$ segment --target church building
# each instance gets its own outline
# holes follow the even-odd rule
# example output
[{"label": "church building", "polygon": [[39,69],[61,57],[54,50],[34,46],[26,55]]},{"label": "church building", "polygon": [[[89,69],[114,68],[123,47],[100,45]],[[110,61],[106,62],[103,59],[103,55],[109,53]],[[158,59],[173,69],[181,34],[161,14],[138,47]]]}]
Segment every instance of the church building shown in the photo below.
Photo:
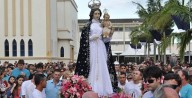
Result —
[{"label": "church building", "polygon": [[55,62],[60,61],[67,62],[75,59],[78,51],[77,46],[78,42],[77,41],[78,36],[76,34],[79,32],[77,16],[77,11],[78,13],[77,6],[75,0],[0,0],[0,39],[0,62],[8,61],[13,63],[19,59],[24,59],[26,63],[51,62]]}]

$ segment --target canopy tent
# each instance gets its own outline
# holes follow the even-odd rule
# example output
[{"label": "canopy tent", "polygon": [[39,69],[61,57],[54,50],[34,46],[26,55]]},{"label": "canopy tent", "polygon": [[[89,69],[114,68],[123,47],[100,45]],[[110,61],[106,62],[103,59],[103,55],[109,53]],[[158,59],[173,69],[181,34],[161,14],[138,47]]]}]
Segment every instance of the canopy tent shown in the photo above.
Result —
[{"label": "canopy tent", "polygon": [[[131,48],[131,46],[130,45],[126,45],[126,47],[125,51],[124,51],[119,55],[122,56],[144,56],[144,46],[141,47],[141,49],[135,49]],[[152,43],[151,45],[150,49],[151,47],[150,55],[154,55],[154,47]],[[167,55],[171,55],[173,53],[169,52],[171,51],[167,49],[166,52]],[[158,55],[158,49],[156,49],[156,55]]]}]

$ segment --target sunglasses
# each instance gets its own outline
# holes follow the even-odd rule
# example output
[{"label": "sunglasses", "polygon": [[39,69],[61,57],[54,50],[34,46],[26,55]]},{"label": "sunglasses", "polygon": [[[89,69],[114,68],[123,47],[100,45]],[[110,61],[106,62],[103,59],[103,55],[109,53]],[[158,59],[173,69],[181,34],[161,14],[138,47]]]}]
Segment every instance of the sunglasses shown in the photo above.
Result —
[{"label": "sunglasses", "polygon": [[147,83],[153,83],[155,81],[152,79],[147,79],[149,80],[145,80],[145,83],[149,82]]},{"label": "sunglasses", "polygon": [[178,86],[179,85],[169,85],[171,88],[176,89]]}]

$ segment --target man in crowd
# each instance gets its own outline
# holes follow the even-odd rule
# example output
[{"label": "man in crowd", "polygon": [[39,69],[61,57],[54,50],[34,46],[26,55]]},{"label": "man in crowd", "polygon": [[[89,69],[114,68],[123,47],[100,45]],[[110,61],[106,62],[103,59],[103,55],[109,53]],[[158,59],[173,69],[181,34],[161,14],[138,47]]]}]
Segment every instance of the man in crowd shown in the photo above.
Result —
[{"label": "man in crowd", "polygon": [[25,62],[24,64],[24,60],[20,59],[17,64],[17,68],[15,68],[12,72],[12,76],[16,77],[16,78],[20,75],[22,75],[26,77],[28,79],[30,75],[30,74],[29,70],[25,69],[24,66]]},{"label": "man in crowd", "polygon": [[160,86],[161,82],[162,72],[160,68],[156,66],[148,66],[144,71],[144,79],[147,81],[145,81],[147,84],[147,88],[148,86],[149,91],[144,94],[142,98],[154,98],[153,94],[156,89]]},{"label": "man in crowd", "polygon": [[126,70],[126,65],[125,64],[121,64],[120,67],[120,72],[122,72],[126,73],[127,69]]},{"label": "man in crowd", "polygon": [[54,73],[53,74],[53,79],[48,81],[47,82],[46,89],[45,90],[46,94],[46,98],[58,98],[60,93],[59,92],[61,85],[61,81],[59,80],[61,75],[61,71],[59,69],[55,69]]},{"label": "man in crowd", "polygon": [[180,97],[183,98],[192,98],[192,87],[188,82],[189,76],[187,71],[185,70],[180,70],[177,72],[180,77],[182,81],[182,86],[179,92]]},{"label": "man in crowd", "polygon": [[154,94],[154,98],[179,98],[178,93],[172,88],[168,86],[170,85],[161,85],[160,87],[155,90]]},{"label": "man in crowd", "polygon": [[122,89],[124,91],[126,83],[127,83],[126,80],[126,73],[122,72],[121,72],[119,76],[118,87]]},{"label": "man in crowd", "polygon": [[[22,84],[21,88],[21,92],[22,98],[30,98],[30,95],[36,87],[34,79],[35,79],[35,75],[38,74],[43,74],[41,73],[37,72],[32,75],[32,79],[30,80],[24,81]],[[45,94],[45,91],[42,92]]]},{"label": "man in crowd", "polygon": [[36,71],[43,74],[43,63],[39,63],[34,67],[36,67]]},{"label": "man in crowd", "polygon": [[171,86],[173,89],[177,91],[178,94],[180,89],[181,83],[181,79],[179,75],[174,73],[169,73],[165,75],[164,78],[164,84],[167,85]]},{"label": "man in crowd", "polygon": [[132,79],[133,81],[128,82],[125,86],[125,92],[128,94],[132,95],[132,98],[140,98],[142,95],[141,86],[142,88],[142,81],[141,81],[143,76],[141,72],[138,70],[134,70],[132,75]]},{"label": "man in crowd", "polygon": [[36,87],[33,91],[30,97],[31,98],[46,98],[46,96],[44,92],[43,91],[43,90],[46,86],[46,82],[47,84],[46,80],[46,76],[42,74],[36,74],[34,79]]}]

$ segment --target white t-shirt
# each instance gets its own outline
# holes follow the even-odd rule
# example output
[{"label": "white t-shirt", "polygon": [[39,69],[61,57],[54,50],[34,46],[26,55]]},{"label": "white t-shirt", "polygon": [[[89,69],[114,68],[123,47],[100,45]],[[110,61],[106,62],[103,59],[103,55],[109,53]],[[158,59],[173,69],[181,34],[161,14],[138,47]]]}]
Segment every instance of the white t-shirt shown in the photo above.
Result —
[{"label": "white t-shirt", "polygon": [[118,81],[118,87],[122,89],[124,92],[125,86],[128,82],[126,79],[125,85],[121,85],[120,81],[119,83]]},{"label": "white t-shirt", "polygon": [[30,80],[26,80],[28,81],[23,82],[21,88],[21,92],[22,96],[25,95],[25,98],[29,98],[30,95],[36,87],[32,81]]},{"label": "white t-shirt", "polygon": [[36,89],[34,89],[30,97],[31,98],[46,98],[46,96],[44,92],[42,90],[42,92]]},{"label": "white t-shirt", "polygon": [[142,97],[143,98],[154,98],[154,96],[152,92],[150,91],[146,92]]},{"label": "white t-shirt", "polygon": [[140,98],[142,95],[141,86],[143,85],[141,83],[137,84],[136,84],[132,81],[128,82],[125,86],[125,90],[124,90],[126,94],[130,94],[133,98]]}]

